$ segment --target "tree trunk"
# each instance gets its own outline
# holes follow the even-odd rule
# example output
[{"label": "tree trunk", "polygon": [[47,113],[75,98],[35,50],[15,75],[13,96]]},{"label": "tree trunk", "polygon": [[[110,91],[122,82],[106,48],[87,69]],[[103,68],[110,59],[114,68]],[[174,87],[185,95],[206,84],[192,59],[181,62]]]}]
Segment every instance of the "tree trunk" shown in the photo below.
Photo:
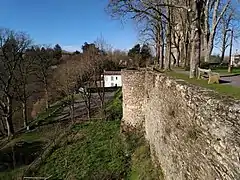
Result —
[{"label": "tree trunk", "polygon": [[208,41],[207,46],[205,57],[205,62],[210,62],[210,58],[212,53],[214,40],[215,33],[214,33],[212,34],[211,34]]},{"label": "tree trunk", "polygon": [[47,88],[45,86],[45,91],[46,105],[46,110],[49,109],[49,96]]},{"label": "tree trunk", "polygon": [[206,4],[204,10],[204,26],[203,41],[203,46],[204,56],[204,60],[205,62],[209,62],[209,57],[210,59],[209,52],[209,48],[208,50],[209,44],[209,36],[210,32],[208,31],[210,31],[209,26],[209,5],[210,1],[208,0],[206,0]]},{"label": "tree trunk", "polygon": [[194,17],[194,21],[192,24],[192,36],[191,41],[192,39],[191,52],[190,68],[190,72],[189,77],[192,78],[196,77],[197,73],[197,69],[199,65],[200,61],[201,53],[201,37],[200,20],[200,12],[199,8],[201,7],[201,4],[197,4],[200,2],[195,2],[193,8],[195,13]]},{"label": "tree trunk", "polygon": [[48,89],[48,85],[46,77],[44,77],[44,87],[46,102],[45,100],[46,106],[46,111],[49,107],[49,96]]},{"label": "tree trunk", "polygon": [[165,57],[165,70],[171,70],[171,46],[172,42],[171,35],[172,31],[171,33],[171,17],[170,7],[167,7],[168,15],[169,20],[170,22],[167,23],[167,48],[165,54],[166,54]]},{"label": "tree trunk", "polygon": [[[104,106],[105,98],[105,94],[104,81],[104,77],[105,76],[101,77],[101,74],[98,75],[100,75],[98,79],[100,79],[100,86],[98,86],[97,82],[97,78],[95,81],[95,87],[97,88],[97,92],[100,100],[101,112],[101,118],[105,119],[106,117],[106,112]],[[103,78],[103,83],[101,83],[101,82]]]},{"label": "tree trunk", "polygon": [[221,55],[221,61],[220,59],[221,63],[225,60],[224,59],[226,47],[226,41],[227,31],[226,30],[222,30],[225,32],[223,32],[222,41],[223,39],[221,50],[222,48]]},{"label": "tree trunk", "polygon": [[176,66],[179,67],[180,67],[180,59],[181,53],[179,49],[177,49],[177,53],[176,62]]},{"label": "tree trunk", "polygon": [[160,34],[161,32],[157,29],[155,30],[157,31],[156,34],[157,32],[156,37],[156,63],[154,64],[158,64],[160,69],[161,69],[161,60],[160,58],[161,54],[160,56],[161,52],[160,47],[161,49]]},{"label": "tree trunk", "polygon": [[70,109],[70,115],[72,123],[74,122],[75,111],[74,102],[74,94],[71,94],[71,98]]},{"label": "tree trunk", "polygon": [[232,53],[233,39],[233,30],[231,30],[231,35],[230,46],[229,59],[228,68],[228,72],[231,73],[232,71]]},{"label": "tree trunk", "polygon": [[1,129],[1,133],[4,135],[7,135],[7,130],[5,126],[4,119],[1,119],[0,122]]},{"label": "tree trunk", "polygon": [[163,42],[160,47],[160,69],[164,69],[164,39]]},{"label": "tree trunk", "polygon": [[185,60],[184,53],[184,43],[185,42],[181,41],[180,51],[180,55],[179,59],[180,57],[179,64],[179,68],[180,66],[184,68],[185,68],[184,65],[185,64],[184,60],[185,62],[184,58]]},{"label": "tree trunk", "polygon": [[7,128],[8,136],[9,137],[13,135],[14,133],[14,129],[12,119],[12,112],[13,114],[12,105],[12,98],[8,96],[7,97],[7,106],[6,110],[7,112],[5,113],[6,115],[5,119]]},{"label": "tree trunk", "polygon": [[91,107],[90,102],[87,102],[87,117],[90,121],[91,115]]},{"label": "tree trunk", "polygon": [[27,103],[26,102],[22,102],[22,114],[24,122],[24,127],[27,127],[28,123],[27,109]]},{"label": "tree trunk", "polygon": [[187,39],[186,42],[184,44],[184,55],[185,53],[184,58],[184,67],[187,71],[187,68],[189,68],[190,58],[189,53],[190,49],[189,46],[189,42]]},{"label": "tree trunk", "polygon": [[160,30],[159,34],[160,32],[159,36],[160,34],[159,39],[160,37],[159,41],[160,39],[159,46],[159,59],[160,69],[164,69],[164,30],[163,23],[161,20],[160,25]]},{"label": "tree trunk", "polygon": [[199,66],[200,60],[201,48],[200,35],[199,31],[201,30],[196,31],[198,32],[194,32],[194,38],[192,44],[191,58],[190,65],[190,76],[188,77],[192,78],[196,77],[197,73],[197,69]]}]

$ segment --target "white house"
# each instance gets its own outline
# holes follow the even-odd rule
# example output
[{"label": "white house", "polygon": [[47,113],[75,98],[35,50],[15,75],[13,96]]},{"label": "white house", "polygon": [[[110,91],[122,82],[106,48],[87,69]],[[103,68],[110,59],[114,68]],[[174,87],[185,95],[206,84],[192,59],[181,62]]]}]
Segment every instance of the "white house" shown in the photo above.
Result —
[{"label": "white house", "polygon": [[238,54],[234,54],[236,55],[231,56],[231,66],[236,67],[240,67],[240,55]]},{"label": "white house", "polygon": [[104,79],[104,87],[120,87],[122,86],[121,71],[104,71],[104,75],[103,73]]}]

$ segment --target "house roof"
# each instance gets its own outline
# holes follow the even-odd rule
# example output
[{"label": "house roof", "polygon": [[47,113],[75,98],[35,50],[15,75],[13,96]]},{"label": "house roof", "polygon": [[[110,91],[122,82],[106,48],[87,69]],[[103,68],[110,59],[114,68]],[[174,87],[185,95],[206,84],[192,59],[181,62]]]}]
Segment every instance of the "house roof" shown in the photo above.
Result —
[{"label": "house roof", "polygon": [[102,74],[107,75],[121,75],[121,71],[104,71],[104,73]]}]

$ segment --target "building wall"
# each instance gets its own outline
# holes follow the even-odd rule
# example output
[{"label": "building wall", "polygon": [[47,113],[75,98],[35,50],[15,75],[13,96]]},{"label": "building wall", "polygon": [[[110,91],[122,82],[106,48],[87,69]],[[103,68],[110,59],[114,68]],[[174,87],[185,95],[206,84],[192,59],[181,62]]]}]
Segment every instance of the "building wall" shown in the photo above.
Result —
[{"label": "building wall", "polygon": [[113,86],[121,87],[122,85],[122,80],[121,75],[104,75],[104,84],[105,82],[104,86],[107,87],[115,87]]},{"label": "building wall", "polygon": [[140,129],[145,132],[145,136],[150,145],[151,152],[154,153],[153,157],[158,161],[163,171],[166,180],[192,180],[194,179],[205,180],[227,179],[225,180],[240,179],[240,102],[227,97],[223,97],[212,91],[191,85],[181,80],[174,80],[160,73],[151,71],[128,71],[126,70],[122,72],[123,84],[123,126],[130,126],[134,128]]},{"label": "building wall", "polygon": [[231,65],[234,67],[240,67],[240,55],[235,55],[231,57]]}]

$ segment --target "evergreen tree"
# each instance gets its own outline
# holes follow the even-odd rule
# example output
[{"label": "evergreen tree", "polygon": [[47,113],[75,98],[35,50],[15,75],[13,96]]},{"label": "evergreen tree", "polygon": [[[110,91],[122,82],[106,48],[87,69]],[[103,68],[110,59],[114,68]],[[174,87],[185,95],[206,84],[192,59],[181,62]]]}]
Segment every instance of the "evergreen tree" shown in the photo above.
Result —
[{"label": "evergreen tree", "polygon": [[60,45],[58,44],[56,44],[54,48],[54,59],[56,60],[56,64],[59,64],[60,62],[60,60],[62,56],[62,49]]},{"label": "evergreen tree", "polygon": [[141,48],[140,44],[136,44],[133,48],[129,50],[128,55],[129,57],[134,58],[140,54]]}]

